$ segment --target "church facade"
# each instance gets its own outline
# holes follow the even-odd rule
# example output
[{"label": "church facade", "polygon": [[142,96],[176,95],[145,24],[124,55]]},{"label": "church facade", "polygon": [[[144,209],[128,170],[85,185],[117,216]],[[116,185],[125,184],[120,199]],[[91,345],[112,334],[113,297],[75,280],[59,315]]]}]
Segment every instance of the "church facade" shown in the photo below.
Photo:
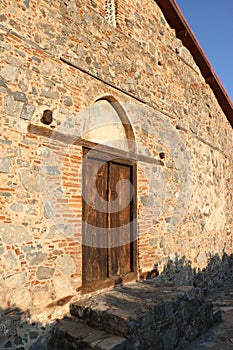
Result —
[{"label": "church facade", "polygon": [[41,320],[62,315],[66,309],[61,301],[113,285],[120,278],[125,282],[138,279],[152,270],[162,273],[168,261],[182,260],[194,269],[204,269],[212,255],[232,254],[232,149],[233,141],[232,134],[233,116],[232,103],[182,15],[174,0],[158,0],[124,1],[66,0],[44,1],[27,0],[13,1],[3,0],[0,5],[0,55],[1,154],[0,163],[1,186],[0,191],[1,210],[0,217],[0,300],[2,309],[15,306],[28,311]]}]

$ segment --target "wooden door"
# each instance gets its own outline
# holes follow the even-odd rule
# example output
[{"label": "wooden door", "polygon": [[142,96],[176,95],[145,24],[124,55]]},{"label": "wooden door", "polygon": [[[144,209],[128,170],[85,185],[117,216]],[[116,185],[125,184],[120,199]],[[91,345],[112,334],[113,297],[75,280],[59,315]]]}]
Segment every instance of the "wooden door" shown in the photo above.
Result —
[{"label": "wooden door", "polygon": [[95,152],[84,149],[83,174],[83,235],[82,260],[83,286],[87,285],[97,281],[104,280],[127,274],[134,270],[134,258],[135,254],[133,245],[131,242],[133,226],[131,223],[132,220],[133,198],[132,184],[133,180],[133,166],[128,164],[121,164],[118,160],[114,161],[109,157],[99,152]]}]

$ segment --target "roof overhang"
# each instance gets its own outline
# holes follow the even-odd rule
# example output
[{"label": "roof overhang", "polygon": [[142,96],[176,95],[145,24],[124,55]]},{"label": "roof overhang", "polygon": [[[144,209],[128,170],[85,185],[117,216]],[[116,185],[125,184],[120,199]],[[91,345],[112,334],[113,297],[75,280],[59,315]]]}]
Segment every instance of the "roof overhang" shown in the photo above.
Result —
[{"label": "roof overhang", "polygon": [[184,46],[189,50],[192,55],[202,74],[205,80],[210,86],[214,93],[222,109],[230,123],[233,128],[233,105],[231,100],[223,86],[215,71],[201,47],[199,43],[188,24],[183,15],[175,0],[155,0],[157,4],[158,4],[171,28],[175,29],[177,37],[181,40]]}]

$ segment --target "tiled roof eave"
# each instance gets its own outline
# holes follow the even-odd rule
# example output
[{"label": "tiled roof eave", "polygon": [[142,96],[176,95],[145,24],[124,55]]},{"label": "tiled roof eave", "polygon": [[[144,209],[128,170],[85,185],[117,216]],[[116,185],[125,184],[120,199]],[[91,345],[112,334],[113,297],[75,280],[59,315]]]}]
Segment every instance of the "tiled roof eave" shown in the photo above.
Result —
[{"label": "tiled roof eave", "polygon": [[205,80],[210,86],[214,93],[221,107],[232,127],[233,127],[233,105],[231,100],[217,75],[214,69],[206,56],[199,43],[188,24],[181,12],[175,0],[155,0],[161,9],[167,21],[171,28],[175,29],[177,37],[181,40],[184,46],[188,48],[191,53],[203,76]]}]

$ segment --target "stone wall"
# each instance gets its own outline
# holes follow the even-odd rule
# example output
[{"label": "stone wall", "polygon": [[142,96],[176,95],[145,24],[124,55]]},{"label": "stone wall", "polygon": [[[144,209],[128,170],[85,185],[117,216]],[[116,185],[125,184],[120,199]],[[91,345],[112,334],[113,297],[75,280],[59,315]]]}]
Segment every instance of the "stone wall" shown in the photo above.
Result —
[{"label": "stone wall", "polygon": [[[14,306],[30,310],[32,317],[42,322],[63,315],[67,307],[59,306],[60,300],[76,295],[82,279],[81,242],[82,193],[81,182],[82,147],[72,141],[81,136],[89,106],[100,97],[111,96],[122,105],[133,128],[138,153],[164,162],[164,167],[138,161],[138,171],[138,269],[142,272],[152,269],[156,262],[161,273],[168,258],[183,257],[191,261],[192,267],[204,267],[208,261],[209,254],[230,254],[232,250],[232,129],[209,86],[205,82],[190,53],[175,36],[175,32],[170,28],[155,1],[150,0],[118,2],[118,23],[116,28],[106,23],[104,9],[104,1],[10,1],[2,0],[0,6],[0,46],[1,58],[0,75],[1,133],[0,144],[1,150],[0,167],[1,179],[0,198],[1,264],[0,297],[2,309]],[[45,126],[40,122],[43,112],[48,109],[53,112],[53,124]],[[29,131],[29,125],[44,126],[44,132]],[[56,132],[68,135],[71,141],[67,143],[62,142]]]}]

